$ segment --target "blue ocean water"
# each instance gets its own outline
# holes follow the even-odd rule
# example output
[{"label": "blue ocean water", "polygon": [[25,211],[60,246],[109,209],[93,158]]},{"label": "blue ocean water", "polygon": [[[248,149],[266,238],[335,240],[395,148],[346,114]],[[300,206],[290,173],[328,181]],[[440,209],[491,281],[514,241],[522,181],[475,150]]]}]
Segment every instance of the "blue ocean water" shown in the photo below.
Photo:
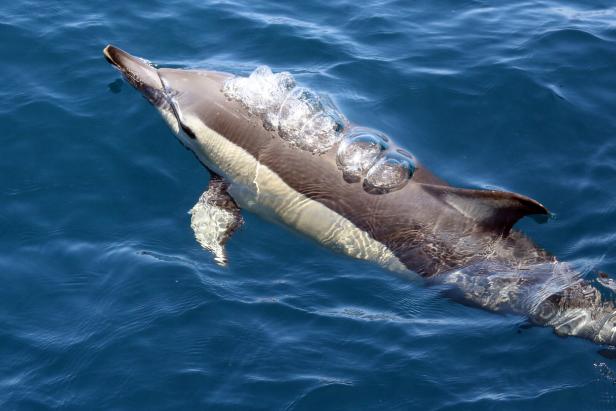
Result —
[{"label": "blue ocean water", "polygon": [[195,242],[187,212],[208,184],[208,172],[177,142],[154,109],[105,62],[100,51],[109,42],[163,66],[208,68],[245,75],[260,64],[292,72],[300,82],[330,95],[349,119],[387,132],[437,174],[457,186],[514,190],[542,201],[558,217],[543,226],[527,220],[518,225],[560,259],[616,274],[616,8],[611,1],[450,1],[318,0],[309,2],[169,1],[21,1],[0,4],[0,139],[2,157],[0,183],[0,410],[189,410],[196,409],[329,410],[487,410],[614,409],[616,405],[616,362],[597,355],[598,345],[579,339],[557,337],[547,328],[525,327],[523,317],[499,315],[453,303],[434,289],[400,278],[373,265],[335,254],[290,231],[246,213],[244,227],[228,242],[229,266],[223,269]]}]

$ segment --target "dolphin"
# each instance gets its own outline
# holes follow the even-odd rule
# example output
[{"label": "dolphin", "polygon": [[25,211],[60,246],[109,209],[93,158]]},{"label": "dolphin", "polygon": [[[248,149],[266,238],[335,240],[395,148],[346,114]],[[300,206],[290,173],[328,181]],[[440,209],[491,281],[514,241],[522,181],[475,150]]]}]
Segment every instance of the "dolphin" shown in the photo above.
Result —
[{"label": "dolphin", "polygon": [[[397,145],[383,133],[351,123],[336,109],[332,102],[296,85],[288,73],[274,74],[261,66],[250,78],[240,78],[224,72],[160,68],[109,44],[103,52],[107,61],[158,110],[178,138],[211,173],[210,185],[191,211],[191,225],[200,244],[213,252],[218,263],[226,264],[224,245],[242,224],[241,209],[288,226],[329,248],[355,258],[371,261],[389,270],[433,284],[445,285],[451,297],[463,303],[498,312],[510,312],[527,316],[532,323],[551,327],[558,335],[582,337],[601,344],[616,344],[616,310],[610,297],[616,289],[616,283],[605,274],[586,280],[569,265],[539,247],[513,226],[522,217],[533,216],[545,219],[551,214],[541,203],[522,195],[503,191],[454,188],[433,174],[410,153]],[[256,84],[261,86],[261,95],[250,88]]]}]

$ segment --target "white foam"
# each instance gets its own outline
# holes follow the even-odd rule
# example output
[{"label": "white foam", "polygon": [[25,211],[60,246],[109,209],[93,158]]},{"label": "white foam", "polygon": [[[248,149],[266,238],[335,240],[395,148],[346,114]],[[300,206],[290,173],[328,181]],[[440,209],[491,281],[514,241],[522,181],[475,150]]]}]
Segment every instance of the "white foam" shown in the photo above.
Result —
[{"label": "white foam", "polygon": [[274,74],[268,66],[259,66],[251,73],[249,77],[235,77],[226,81],[224,85],[223,91],[228,97],[242,102],[252,113],[262,115],[271,112],[277,112],[281,104],[287,96],[288,92],[295,87],[295,81],[292,75],[287,72],[283,72]]},{"label": "white foam", "polygon": [[268,66],[260,66],[247,77],[235,77],[226,81],[222,91],[230,98],[241,102],[252,113],[260,116],[263,120],[266,127],[277,131],[282,138],[298,148],[317,154],[327,151],[342,139],[342,134],[346,121],[343,116],[328,98],[319,96],[309,89],[302,87],[297,87],[293,77],[288,71],[274,74]]}]

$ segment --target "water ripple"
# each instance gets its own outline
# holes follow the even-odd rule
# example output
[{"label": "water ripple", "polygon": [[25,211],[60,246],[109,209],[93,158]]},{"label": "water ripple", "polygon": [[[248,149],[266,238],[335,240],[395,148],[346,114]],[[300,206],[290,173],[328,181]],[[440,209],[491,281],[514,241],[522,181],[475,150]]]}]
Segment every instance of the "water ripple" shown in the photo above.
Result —
[{"label": "water ripple", "polygon": [[490,2],[369,0],[361,3],[343,0],[285,3],[271,0],[249,3],[237,0],[110,3],[25,0],[1,5],[0,49],[5,57],[0,71],[5,85],[0,90],[0,137],[3,159],[0,187],[0,360],[0,408],[5,409],[482,409],[613,409],[615,396],[613,365],[586,341],[557,338],[547,329],[526,326],[523,318],[492,314],[449,301],[442,289],[396,277],[364,262],[348,260],[278,226],[248,214],[245,225],[228,243],[229,267],[223,270],[195,243],[186,213],[207,185],[207,173],[172,137],[154,111],[101,58],[101,49],[109,41],[163,65],[212,68],[246,75],[261,63],[292,72],[300,82],[332,96],[349,119],[388,132],[437,174],[459,186],[509,189],[537,198],[559,217],[545,226],[523,221],[520,226],[554,254],[586,268],[616,273],[615,239],[616,113],[616,8],[602,1],[516,1],[500,4]]}]

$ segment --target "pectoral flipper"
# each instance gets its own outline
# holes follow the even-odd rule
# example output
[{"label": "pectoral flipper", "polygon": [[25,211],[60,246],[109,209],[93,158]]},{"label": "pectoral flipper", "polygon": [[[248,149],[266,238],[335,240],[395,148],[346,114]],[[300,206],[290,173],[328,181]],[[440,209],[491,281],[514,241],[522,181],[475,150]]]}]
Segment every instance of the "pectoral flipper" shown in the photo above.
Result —
[{"label": "pectoral flipper", "polygon": [[208,188],[200,197],[198,201],[189,212],[191,215],[191,228],[193,229],[196,239],[202,247],[214,254],[215,261],[220,265],[224,266],[227,262],[225,247],[226,242],[243,223],[243,219],[240,212],[240,209],[235,202],[227,192],[228,184],[222,177],[212,173]]}]

